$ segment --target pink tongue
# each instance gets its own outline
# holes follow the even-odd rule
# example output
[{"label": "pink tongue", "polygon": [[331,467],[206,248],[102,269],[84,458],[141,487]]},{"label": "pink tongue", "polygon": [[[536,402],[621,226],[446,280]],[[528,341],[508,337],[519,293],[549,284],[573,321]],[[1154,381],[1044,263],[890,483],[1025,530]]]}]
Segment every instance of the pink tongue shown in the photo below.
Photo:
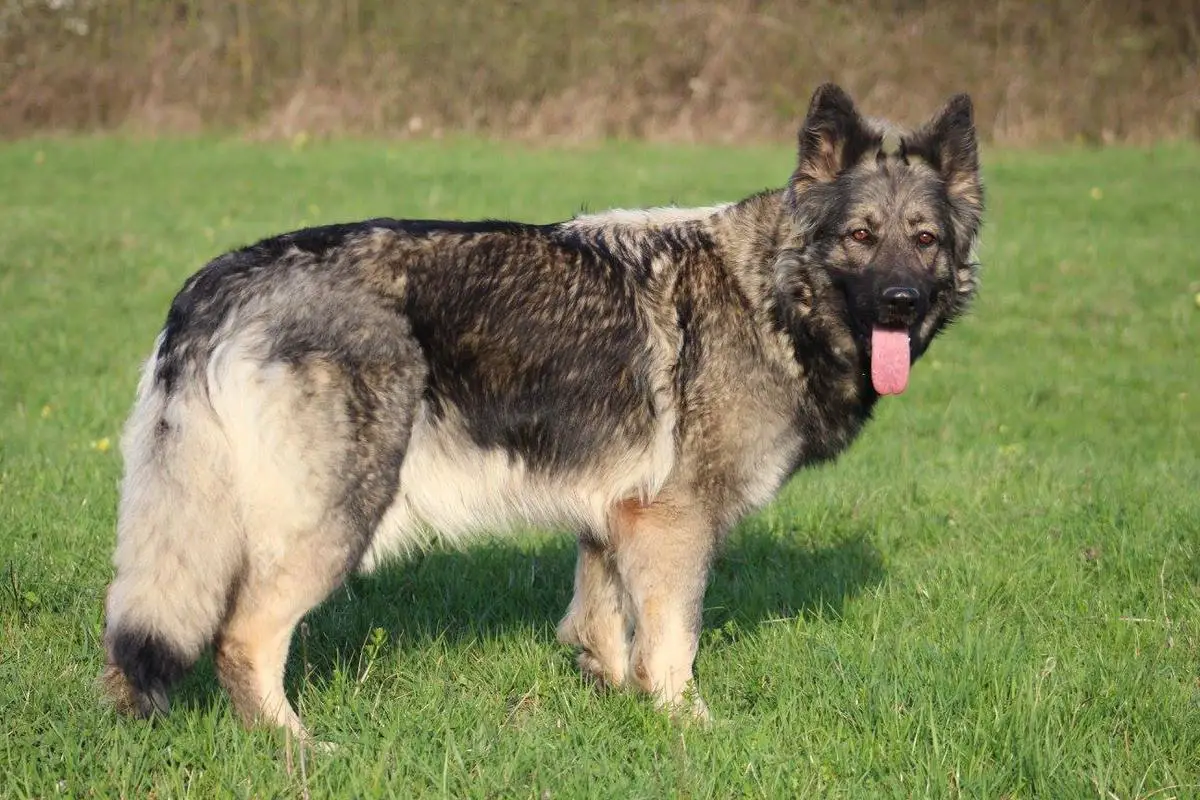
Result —
[{"label": "pink tongue", "polygon": [[874,327],[872,334],[871,370],[873,386],[880,395],[899,394],[905,390],[907,385],[910,365],[910,355],[909,336],[907,331]]}]

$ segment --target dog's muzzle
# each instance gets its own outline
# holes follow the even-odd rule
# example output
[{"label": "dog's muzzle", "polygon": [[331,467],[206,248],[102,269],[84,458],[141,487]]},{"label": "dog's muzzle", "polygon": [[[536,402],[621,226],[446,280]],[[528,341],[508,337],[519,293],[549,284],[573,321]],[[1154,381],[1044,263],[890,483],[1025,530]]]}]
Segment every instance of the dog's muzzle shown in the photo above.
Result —
[{"label": "dog's muzzle", "polygon": [[921,289],[905,282],[887,281],[879,291],[876,300],[875,320],[872,331],[871,364],[872,385],[880,395],[901,394],[907,386],[911,361],[910,332],[916,325],[925,311]]},{"label": "dog's muzzle", "polygon": [[917,320],[921,298],[921,291],[913,286],[903,285],[891,285],[881,290],[877,303],[877,324],[883,327],[894,328],[910,328]]}]

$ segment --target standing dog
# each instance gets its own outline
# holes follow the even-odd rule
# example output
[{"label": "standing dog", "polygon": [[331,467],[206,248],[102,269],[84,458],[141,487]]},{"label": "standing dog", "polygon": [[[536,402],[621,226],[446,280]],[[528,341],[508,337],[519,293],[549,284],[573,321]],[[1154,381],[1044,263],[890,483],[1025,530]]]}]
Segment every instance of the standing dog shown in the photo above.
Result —
[{"label": "standing dog", "polygon": [[516,522],[569,527],[579,534],[574,597],[557,630],[561,640],[580,647],[580,669],[607,685],[635,684],[668,709],[707,713],[690,686],[709,565],[723,536],[744,514],[766,503],[796,469],[838,455],[860,432],[879,396],[904,390],[910,366],[943,328],[964,311],[977,286],[973,253],[984,207],[970,99],[957,95],[922,128],[905,132],[860,116],[846,92],[829,84],[817,89],[800,131],[798,165],[784,188],[716,207],[611,212],[548,225],[379,219],[287,233],[217,258],[184,283],[143,372],[122,444],[126,470],[121,488],[114,580],[107,594],[104,687],[119,709],[143,715],[168,709],[167,691],[211,642],[219,678],[246,723],[261,720],[306,735],[282,688],[293,628],[353,570],[369,570],[384,556],[419,546],[435,531],[452,539]]}]

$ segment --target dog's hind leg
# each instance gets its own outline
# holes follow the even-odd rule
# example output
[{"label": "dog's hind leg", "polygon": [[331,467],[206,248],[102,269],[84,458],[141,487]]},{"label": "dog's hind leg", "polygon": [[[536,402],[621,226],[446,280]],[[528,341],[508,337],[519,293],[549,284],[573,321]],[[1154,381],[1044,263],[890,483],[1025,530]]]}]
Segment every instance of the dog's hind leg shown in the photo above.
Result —
[{"label": "dog's hind leg", "polygon": [[630,500],[616,508],[611,533],[617,571],[631,599],[635,615],[635,630],[630,658],[631,678],[641,689],[651,694],[659,707],[707,720],[708,710],[693,685],[693,663],[697,653],[704,595],[715,541],[713,530],[699,504],[664,494],[647,506]]},{"label": "dog's hind leg", "polygon": [[301,618],[325,599],[357,565],[375,529],[394,496],[424,376],[420,362],[408,357],[389,363],[333,363],[315,358],[303,364],[275,365],[269,396],[279,405],[262,423],[270,450],[258,454],[255,488],[248,485],[247,562],[241,588],[217,637],[216,664],[219,678],[246,725],[259,723],[286,728],[307,741],[308,734],[285,695],[283,678],[291,640]]},{"label": "dog's hind leg", "polygon": [[567,613],[557,627],[560,642],[581,647],[577,662],[581,671],[605,687],[617,687],[626,682],[632,624],[632,607],[619,577],[611,548],[588,533],[579,538],[574,595]]},{"label": "dog's hind leg", "polygon": [[302,617],[321,602],[340,582],[345,570],[345,553],[321,545],[325,536],[337,536],[333,525],[294,542],[281,561],[265,560],[250,570],[231,614],[217,637],[215,663],[219,680],[229,694],[237,712],[247,726],[262,723],[287,729],[305,740],[309,736],[284,693],[284,673],[293,632]]}]

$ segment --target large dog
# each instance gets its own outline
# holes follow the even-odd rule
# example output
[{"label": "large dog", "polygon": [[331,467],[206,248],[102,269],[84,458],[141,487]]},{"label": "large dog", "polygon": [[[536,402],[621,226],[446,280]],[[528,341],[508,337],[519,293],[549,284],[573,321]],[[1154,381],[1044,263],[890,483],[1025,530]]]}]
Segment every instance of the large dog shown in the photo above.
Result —
[{"label": "large dog", "polygon": [[568,528],[579,535],[574,597],[557,633],[579,649],[580,669],[607,685],[635,684],[673,712],[708,713],[691,685],[705,588],[713,553],[738,518],[767,502],[796,469],[838,455],[862,429],[880,395],[904,391],[910,365],[966,306],[976,290],[975,248],[984,204],[970,99],[959,94],[921,128],[904,130],[862,117],[842,89],[826,84],[815,92],[800,133],[798,165],[784,188],[710,208],[616,211],[545,225],[380,219],[290,232],[219,257],[188,280],[175,299],[144,371],[122,444],[126,470],[121,488],[114,580],[107,594],[104,687],[119,709],[141,715],[167,710],[167,689],[213,643],[217,673],[240,715],[307,735],[283,692],[283,674],[294,627],[353,570],[368,570],[389,554],[417,547],[434,532],[454,540],[516,522]]}]

